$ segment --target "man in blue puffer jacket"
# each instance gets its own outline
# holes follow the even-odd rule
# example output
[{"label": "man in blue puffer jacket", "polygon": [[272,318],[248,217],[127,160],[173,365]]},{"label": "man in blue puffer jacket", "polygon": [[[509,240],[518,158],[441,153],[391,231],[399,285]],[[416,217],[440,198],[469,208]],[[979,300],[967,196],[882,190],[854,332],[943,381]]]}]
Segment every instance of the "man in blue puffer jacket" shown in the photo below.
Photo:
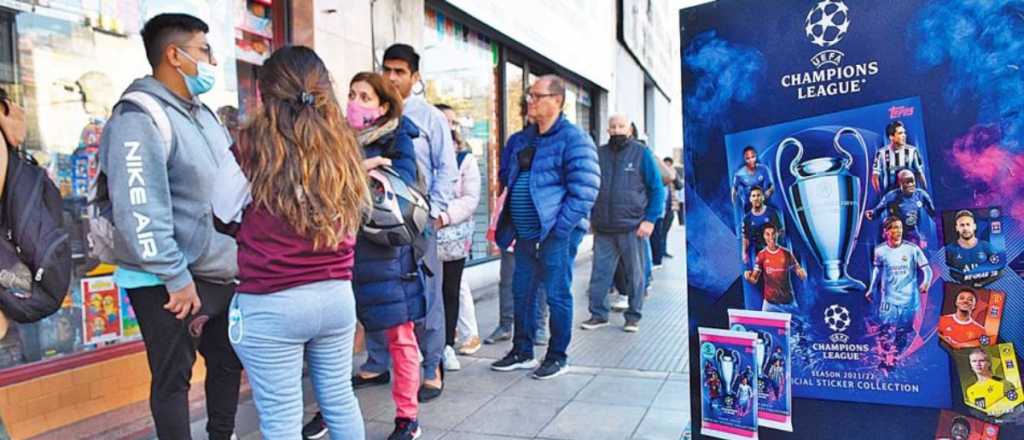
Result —
[{"label": "man in blue puffer jacket", "polygon": [[549,379],[567,372],[567,349],[571,339],[572,311],[570,247],[573,233],[589,214],[600,187],[600,175],[596,148],[591,138],[564,117],[562,110],[565,100],[565,84],[558,76],[546,75],[537,80],[530,88],[528,95],[528,114],[536,123],[536,128],[527,132],[526,142],[513,146],[503,183],[510,190],[497,226],[496,240],[500,248],[506,248],[515,240],[515,268],[513,284],[515,309],[513,349],[503,358],[493,363],[491,368],[498,371],[535,368],[538,364],[533,355],[538,287],[544,285],[550,312],[550,340],[544,362],[532,375],[538,379]]}]

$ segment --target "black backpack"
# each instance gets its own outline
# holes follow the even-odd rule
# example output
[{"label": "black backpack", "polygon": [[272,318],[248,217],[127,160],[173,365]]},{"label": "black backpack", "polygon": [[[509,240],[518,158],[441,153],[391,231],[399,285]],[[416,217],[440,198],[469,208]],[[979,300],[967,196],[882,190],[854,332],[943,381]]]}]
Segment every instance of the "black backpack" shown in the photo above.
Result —
[{"label": "black backpack", "polygon": [[0,309],[8,317],[19,323],[29,323],[38,321],[54,313],[59,309],[69,290],[72,274],[72,264],[68,230],[64,222],[62,197],[58,189],[46,173],[31,156],[23,152],[9,150],[9,161],[0,214],[1,253],[7,254],[0,260],[7,261],[18,260],[27,267],[31,275],[30,286],[28,290],[0,286]]}]

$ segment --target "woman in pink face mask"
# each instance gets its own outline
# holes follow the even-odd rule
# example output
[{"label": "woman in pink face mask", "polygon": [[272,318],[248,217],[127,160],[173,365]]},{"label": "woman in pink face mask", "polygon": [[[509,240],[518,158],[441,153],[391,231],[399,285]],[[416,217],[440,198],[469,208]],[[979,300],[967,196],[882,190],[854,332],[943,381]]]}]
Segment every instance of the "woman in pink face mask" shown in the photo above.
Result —
[{"label": "woman in pink face mask", "polygon": [[[420,352],[414,331],[414,322],[425,315],[425,299],[421,273],[415,261],[412,246],[385,246],[372,242],[359,233],[356,240],[353,278],[357,317],[368,333],[385,332],[395,378],[392,384],[392,396],[396,405],[395,431],[390,438],[398,439],[416,438],[419,431],[417,394],[420,386]],[[346,120],[356,133],[364,155],[364,167],[368,170],[382,166],[391,166],[409,186],[417,184],[417,166],[412,139],[420,134],[414,123],[401,116],[403,99],[390,82],[377,73],[360,72],[350,82]],[[385,365],[381,371],[359,371],[353,379],[354,388],[391,382],[391,374]],[[319,413],[303,429],[308,438],[318,438],[328,429]]]}]

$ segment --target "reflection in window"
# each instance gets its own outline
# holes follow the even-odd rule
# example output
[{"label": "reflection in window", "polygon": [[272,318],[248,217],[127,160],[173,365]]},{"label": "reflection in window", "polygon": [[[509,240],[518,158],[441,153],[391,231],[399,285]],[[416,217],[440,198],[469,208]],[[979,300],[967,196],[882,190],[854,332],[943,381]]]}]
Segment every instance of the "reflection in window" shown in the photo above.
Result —
[{"label": "reflection in window", "polygon": [[434,104],[443,103],[450,105],[457,113],[462,136],[481,166],[481,176],[484,187],[481,192],[481,202],[474,216],[476,228],[469,261],[494,255],[485,237],[487,226],[489,222],[490,202],[496,195],[489,194],[496,188],[498,159],[496,142],[498,137],[497,114],[497,44],[428,8],[424,36],[424,46],[420,68],[424,84],[423,92],[427,101]]}]

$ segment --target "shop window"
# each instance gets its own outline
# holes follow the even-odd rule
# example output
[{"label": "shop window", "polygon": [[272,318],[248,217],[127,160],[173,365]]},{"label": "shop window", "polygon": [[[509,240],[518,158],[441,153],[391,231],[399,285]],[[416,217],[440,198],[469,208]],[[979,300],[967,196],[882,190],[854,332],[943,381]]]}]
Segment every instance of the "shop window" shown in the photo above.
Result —
[{"label": "shop window", "polygon": [[[96,158],[103,126],[122,92],[134,80],[150,73],[140,33],[147,8],[175,5],[178,0],[121,0],[98,2],[48,2],[48,6],[11,1],[2,3],[19,9],[0,9],[0,86],[26,110],[28,133],[24,146],[46,168],[64,197],[64,215],[70,231],[75,272],[67,298],[58,313],[35,324],[16,324],[0,317],[0,384],[17,375],[11,368],[90,351],[140,340],[139,328],[125,292],[113,283],[112,268],[88,258],[85,243],[87,228],[85,206],[88,189],[97,172]],[[216,87],[202,98],[213,109],[250,102],[255,88],[239,90],[240,62],[236,61],[237,37],[255,33],[254,39],[274,35],[270,21],[253,19],[239,11],[260,12],[253,4],[271,8],[271,0],[234,0],[223,2],[200,2],[208,8],[224,8],[209,12],[211,32],[207,35],[220,70]],[[42,371],[32,364],[30,371]]]},{"label": "shop window", "polygon": [[423,87],[413,91],[423,93],[426,100],[433,104],[445,103],[451,106],[458,115],[458,129],[466,145],[478,159],[482,179],[481,201],[475,214],[476,228],[469,262],[497,255],[497,250],[490,247],[485,237],[490,209],[497,194],[498,138],[498,46],[488,38],[453,21],[436,11],[428,8],[424,31],[424,47],[420,65]]}]

